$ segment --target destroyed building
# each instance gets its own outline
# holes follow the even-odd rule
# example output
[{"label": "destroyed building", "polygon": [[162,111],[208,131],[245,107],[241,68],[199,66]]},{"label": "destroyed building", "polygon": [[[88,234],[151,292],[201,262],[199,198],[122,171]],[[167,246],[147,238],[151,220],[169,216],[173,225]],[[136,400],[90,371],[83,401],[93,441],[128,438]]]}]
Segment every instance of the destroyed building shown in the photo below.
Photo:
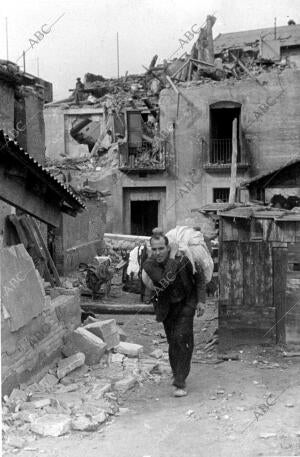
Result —
[{"label": "destroyed building", "polygon": [[208,15],[206,26],[202,29],[190,52],[179,58],[156,66],[156,55],[143,75],[127,75],[119,79],[108,80],[100,76],[87,74],[82,86],[77,86],[70,97],[62,101],[45,105],[46,136],[46,155],[49,168],[78,191],[84,189],[98,191],[102,195],[110,195],[107,199],[107,232],[149,235],[153,226],[160,226],[165,230],[177,224],[185,223],[191,216],[191,209],[210,203],[228,201],[233,148],[237,150],[237,165],[236,188],[244,180],[275,166],[280,166],[299,155],[299,98],[300,72],[299,67],[300,25],[291,25],[274,28],[224,34],[212,39],[212,28],[216,19]]},{"label": "destroyed building", "polygon": [[42,277],[51,287],[62,285],[49,252],[43,228],[58,229],[61,223],[61,213],[65,212],[74,216],[85,207],[83,203],[65,186],[60,183],[14,141],[0,131],[0,169],[1,177],[0,194],[1,206],[0,219],[1,241],[1,331],[2,387],[3,393],[10,392],[13,387],[27,380],[31,375],[44,367],[59,354],[63,335],[80,324],[80,315],[79,296],[57,297],[56,301],[46,297]]}]

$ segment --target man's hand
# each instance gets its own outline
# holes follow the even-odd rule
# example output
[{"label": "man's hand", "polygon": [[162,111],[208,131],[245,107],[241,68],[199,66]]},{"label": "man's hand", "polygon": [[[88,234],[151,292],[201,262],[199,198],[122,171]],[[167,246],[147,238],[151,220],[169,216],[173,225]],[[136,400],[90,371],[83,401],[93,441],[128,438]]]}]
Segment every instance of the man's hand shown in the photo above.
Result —
[{"label": "man's hand", "polygon": [[200,302],[198,302],[196,308],[196,317],[199,317],[203,315],[204,313],[204,303]]}]

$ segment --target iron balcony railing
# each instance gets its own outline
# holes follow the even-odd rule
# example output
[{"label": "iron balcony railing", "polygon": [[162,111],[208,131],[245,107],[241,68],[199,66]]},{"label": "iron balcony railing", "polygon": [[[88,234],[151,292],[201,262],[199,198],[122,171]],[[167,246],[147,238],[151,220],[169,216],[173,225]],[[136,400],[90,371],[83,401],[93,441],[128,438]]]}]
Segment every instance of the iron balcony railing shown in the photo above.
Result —
[{"label": "iron balcony railing", "polygon": [[217,163],[224,164],[231,163],[232,153],[232,140],[227,138],[225,139],[211,139],[210,142],[210,163],[219,164]]},{"label": "iron balcony railing", "polygon": [[[205,169],[215,171],[230,167],[232,159],[232,139],[210,139],[208,143],[203,137],[201,140],[202,155]],[[248,168],[249,166],[247,156],[246,147],[242,147],[239,143],[238,145],[237,164],[238,168]]]}]

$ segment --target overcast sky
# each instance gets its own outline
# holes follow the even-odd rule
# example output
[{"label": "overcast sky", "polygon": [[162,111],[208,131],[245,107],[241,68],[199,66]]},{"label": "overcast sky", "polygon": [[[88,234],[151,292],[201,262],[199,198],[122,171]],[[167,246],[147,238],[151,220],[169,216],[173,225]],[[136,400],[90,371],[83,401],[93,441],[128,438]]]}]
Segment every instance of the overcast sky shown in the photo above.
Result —
[{"label": "overcast sky", "polygon": [[[6,59],[5,16],[8,18],[8,59],[15,62],[26,49],[26,71],[37,75],[37,58],[39,62],[39,76],[53,83],[54,99],[64,98],[69,95],[68,89],[74,88],[76,76],[83,77],[85,73],[89,72],[109,77],[117,77],[116,36],[119,32],[120,66],[120,74],[124,75],[127,69],[130,73],[140,73],[144,71],[142,65],[148,66],[154,54],[158,54],[160,62],[174,53],[180,46],[179,39],[185,38],[183,34],[195,24],[200,27],[208,14],[215,14],[217,20],[213,30],[215,37],[220,33],[274,26],[274,17],[277,17],[277,26],[286,25],[290,17],[300,24],[300,0],[208,0],[204,2],[197,0],[71,0],[8,0],[1,5],[1,17],[0,58]],[[183,52],[191,49],[192,40],[174,55],[180,57]],[[39,32],[40,41],[34,34],[42,29],[47,32],[44,36]],[[22,66],[22,58],[17,63]]]}]

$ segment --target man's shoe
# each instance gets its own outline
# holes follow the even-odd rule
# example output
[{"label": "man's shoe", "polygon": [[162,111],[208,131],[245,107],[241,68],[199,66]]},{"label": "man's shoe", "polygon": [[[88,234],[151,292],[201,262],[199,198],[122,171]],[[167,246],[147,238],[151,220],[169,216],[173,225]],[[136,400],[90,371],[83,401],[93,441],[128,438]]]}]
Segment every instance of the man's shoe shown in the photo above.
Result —
[{"label": "man's shoe", "polygon": [[182,397],[187,396],[187,391],[183,389],[179,388],[177,388],[176,390],[175,388],[174,395],[176,397]]}]

